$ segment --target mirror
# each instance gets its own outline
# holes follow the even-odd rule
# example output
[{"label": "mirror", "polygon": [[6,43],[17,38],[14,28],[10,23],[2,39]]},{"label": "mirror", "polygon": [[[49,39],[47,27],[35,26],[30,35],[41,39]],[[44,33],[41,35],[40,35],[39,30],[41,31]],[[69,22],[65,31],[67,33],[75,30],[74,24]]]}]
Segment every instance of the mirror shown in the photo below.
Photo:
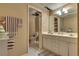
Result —
[{"label": "mirror", "polygon": [[67,5],[66,5],[58,9],[54,10],[50,16],[50,21],[49,19],[50,24],[49,22],[50,26],[48,27],[50,27],[50,31],[53,32],[68,32],[72,33],[70,32],[75,33],[77,32],[77,8],[76,4],[69,4]]}]

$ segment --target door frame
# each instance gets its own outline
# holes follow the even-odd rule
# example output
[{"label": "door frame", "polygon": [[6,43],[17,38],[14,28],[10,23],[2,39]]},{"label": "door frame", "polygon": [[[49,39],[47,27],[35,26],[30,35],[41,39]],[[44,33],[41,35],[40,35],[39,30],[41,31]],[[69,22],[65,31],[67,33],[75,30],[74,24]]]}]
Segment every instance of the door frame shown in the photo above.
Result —
[{"label": "door frame", "polygon": [[[41,18],[39,22],[39,49],[43,48],[42,47],[42,18],[43,20],[42,15],[43,14],[42,10],[39,9],[41,8],[38,8],[32,5],[28,4],[28,37],[29,35],[29,9],[31,8],[40,12],[41,12]],[[28,51],[29,49],[29,36],[28,38]]]}]

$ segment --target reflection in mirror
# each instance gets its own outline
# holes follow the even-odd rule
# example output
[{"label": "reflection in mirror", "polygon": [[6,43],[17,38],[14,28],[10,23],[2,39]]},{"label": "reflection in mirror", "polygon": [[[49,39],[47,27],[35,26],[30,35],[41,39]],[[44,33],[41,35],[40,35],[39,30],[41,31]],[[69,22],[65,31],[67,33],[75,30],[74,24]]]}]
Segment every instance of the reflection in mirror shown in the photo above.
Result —
[{"label": "reflection in mirror", "polygon": [[50,20],[50,28],[51,32],[62,32],[75,33],[77,32],[77,8],[76,4],[68,4],[58,9],[54,10],[51,16],[49,17],[51,17]]}]

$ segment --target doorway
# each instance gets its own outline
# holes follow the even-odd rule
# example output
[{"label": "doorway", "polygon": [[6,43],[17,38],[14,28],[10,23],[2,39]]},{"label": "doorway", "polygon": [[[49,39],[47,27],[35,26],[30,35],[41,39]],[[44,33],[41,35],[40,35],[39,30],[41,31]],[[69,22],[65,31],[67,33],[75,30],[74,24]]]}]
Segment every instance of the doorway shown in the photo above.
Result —
[{"label": "doorway", "polygon": [[29,38],[28,42],[29,40],[28,45],[28,50],[29,52],[30,48],[37,49],[35,50],[40,50],[40,49],[42,46],[41,42],[42,44],[42,12],[41,12],[37,9],[31,6],[31,8],[29,5],[28,10],[29,12],[28,13],[29,27]]}]

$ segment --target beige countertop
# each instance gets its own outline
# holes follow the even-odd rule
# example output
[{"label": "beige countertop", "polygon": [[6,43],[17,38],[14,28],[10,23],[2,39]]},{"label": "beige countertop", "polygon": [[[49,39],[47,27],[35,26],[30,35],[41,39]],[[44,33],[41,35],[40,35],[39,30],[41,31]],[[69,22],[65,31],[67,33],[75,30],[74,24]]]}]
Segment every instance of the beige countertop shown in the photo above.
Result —
[{"label": "beige countertop", "polygon": [[74,38],[78,38],[77,33],[72,33],[60,32],[48,33],[49,32],[44,32],[41,34],[46,35],[50,35],[57,36],[68,37]]}]

